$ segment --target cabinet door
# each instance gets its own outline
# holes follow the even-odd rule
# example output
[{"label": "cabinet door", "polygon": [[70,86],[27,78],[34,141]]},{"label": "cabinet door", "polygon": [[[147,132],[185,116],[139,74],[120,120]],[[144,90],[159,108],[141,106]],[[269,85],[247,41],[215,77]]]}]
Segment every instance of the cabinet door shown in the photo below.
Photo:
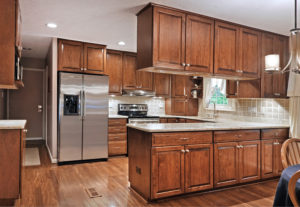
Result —
[{"label": "cabinet door", "polygon": [[241,33],[241,37],[239,47],[240,45],[240,55],[239,60],[240,58],[240,64],[239,68],[241,71],[243,76],[250,77],[258,78],[260,77],[261,59],[261,33],[257,31],[244,28],[240,28]]},{"label": "cabinet door", "polygon": [[186,30],[186,63],[187,65],[186,70],[194,71],[198,71],[208,73],[213,73],[213,56],[214,34],[214,20],[197,16],[191,15],[187,15]]},{"label": "cabinet door", "polygon": [[187,100],[187,104],[186,108],[187,107],[185,115],[188,116],[197,116],[198,114],[198,99],[189,99]]},{"label": "cabinet door", "polygon": [[214,72],[215,74],[234,75],[240,75],[237,71],[241,70],[237,67],[239,67],[239,49],[238,45],[240,37],[239,32],[239,27],[234,25],[224,23],[216,21],[215,24],[215,48],[214,55],[215,59]]},{"label": "cabinet door", "polygon": [[185,22],[186,14],[180,12],[164,8],[154,7],[154,17],[153,40],[153,65],[157,67],[163,67],[175,69],[184,69],[183,63],[185,62]]},{"label": "cabinet door", "polygon": [[58,47],[58,70],[61,71],[79,72],[83,72],[83,43],[81,42],[65,40],[59,40]]},{"label": "cabinet door", "polygon": [[153,199],[165,197],[184,193],[184,146],[173,146],[171,147],[160,147],[152,148],[152,152],[151,185],[152,185],[151,190],[151,198]]},{"label": "cabinet door", "polygon": [[280,176],[282,171],[283,171],[283,168],[281,156],[281,151],[282,145],[285,140],[286,139],[277,139],[275,142],[275,150],[274,148],[275,154],[274,160],[275,164],[275,174],[273,175],[277,176]]},{"label": "cabinet door", "polygon": [[106,47],[107,46],[94,44],[84,43],[84,69],[86,73],[98,74],[102,74],[105,72],[106,62]]},{"label": "cabinet door", "polygon": [[239,180],[238,173],[239,169],[238,168],[238,149],[237,147],[238,143],[236,142],[231,142],[227,143],[218,143],[214,144],[214,186],[217,187],[225,186],[230,185],[237,184]]},{"label": "cabinet door", "polygon": [[152,91],[153,89],[153,73],[149,72],[137,71],[137,87],[138,89]]},{"label": "cabinet door", "polygon": [[21,30],[21,25],[22,23],[21,14],[19,0],[16,0],[16,11],[15,9],[16,15],[16,32],[15,30],[16,35],[16,39],[15,44],[16,42],[16,47],[18,50],[19,55],[21,56],[22,51],[22,47]]},{"label": "cabinet door", "polygon": [[260,167],[261,153],[260,144],[260,140],[256,140],[258,141],[251,141],[239,142],[239,147],[240,145],[239,152],[239,181],[242,182],[247,182],[260,179],[261,175]]},{"label": "cabinet door", "polygon": [[197,145],[187,145],[185,149],[186,149],[185,160],[185,192],[190,192],[204,190],[213,188],[213,144],[201,144]]},{"label": "cabinet door", "polygon": [[122,79],[123,75],[122,70],[122,52],[118,51],[113,51],[109,50],[107,51],[106,60],[106,64],[107,64],[106,68],[106,72],[109,77],[109,93],[114,94],[121,94],[122,92]]},{"label": "cabinet door", "polygon": [[182,116],[186,115],[188,100],[184,98],[172,98],[171,104],[172,110],[172,115],[182,115]]},{"label": "cabinet door", "polygon": [[271,139],[269,140],[263,140],[261,141],[262,145],[262,151],[261,149],[262,155],[262,161],[261,165],[262,169],[261,171],[262,175],[261,174],[262,178],[269,178],[274,176],[275,174],[275,164],[274,160],[275,156],[275,140]]},{"label": "cabinet door", "polygon": [[123,53],[123,89],[135,89],[136,87],[136,54],[134,53]]},{"label": "cabinet door", "polygon": [[161,96],[166,97],[170,96],[171,86],[171,76],[167,74],[154,73],[154,88],[156,95],[157,96]]},{"label": "cabinet door", "polygon": [[188,92],[186,88],[186,82],[188,77],[187,76],[177,75],[172,75],[171,79],[172,91],[172,97],[182,97],[180,98],[187,97]]}]

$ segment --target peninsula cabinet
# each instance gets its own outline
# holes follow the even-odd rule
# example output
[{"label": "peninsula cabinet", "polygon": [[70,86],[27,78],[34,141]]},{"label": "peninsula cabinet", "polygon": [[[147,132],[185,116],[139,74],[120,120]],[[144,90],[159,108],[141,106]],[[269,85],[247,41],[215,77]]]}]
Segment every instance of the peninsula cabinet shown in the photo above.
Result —
[{"label": "peninsula cabinet", "polygon": [[240,76],[252,78],[260,78],[260,66],[261,52],[260,48],[261,42],[261,33],[255,30],[248,29],[232,24],[216,21],[215,24],[215,54],[214,52],[215,62],[214,73],[218,75]]},{"label": "peninsula cabinet", "polygon": [[75,41],[59,39],[58,42],[58,71],[77,72],[93,74],[104,74],[106,66],[106,45],[101,45],[86,43]]},{"label": "peninsula cabinet", "polygon": [[17,57],[21,57],[22,48],[21,35],[21,17],[19,1],[17,0],[1,0],[0,3],[0,28],[1,26],[0,41],[1,48],[0,53],[0,89],[17,89],[23,86],[22,80],[21,82],[16,80],[15,68]]},{"label": "peninsula cabinet", "polygon": [[232,131],[216,131],[214,134],[214,186],[219,187],[257,180],[261,179],[261,174],[260,159],[261,161],[260,131],[258,130],[236,130]]},{"label": "peninsula cabinet", "polygon": [[213,50],[214,20],[203,16],[189,14],[185,12],[174,9],[163,7],[150,3],[147,7],[140,11],[137,15],[138,19],[137,26],[137,37],[138,69],[146,68],[161,69],[161,68],[178,71],[196,71],[206,73],[213,73]]},{"label": "peninsula cabinet", "polygon": [[263,134],[261,135],[262,141],[262,170],[261,168],[262,174],[262,178],[268,178],[278,176],[280,175],[283,169],[282,163],[281,160],[281,147],[283,142],[289,137],[289,133],[288,129],[263,129],[261,133]]},{"label": "peninsula cabinet", "polygon": [[108,155],[111,156],[122,155],[126,155],[127,153],[127,128],[126,130],[127,119],[118,119],[120,118],[112,119],[110,117],[108,124]]},{"label": "peninsula cabinet", "polygon": [[[261,92],[263,98],[286,98],[287,92],[288,77],[288,73],[270,72],[264,71],[265,65],[265,61],[263,57],[262,64],[262,71],[261,86],[262,84]],[[280,66],[282,70],[287,63],[288,59],[288,37],[269,33],[263,33],[262,38],[262,57],[271,54],[279,54],[280,58]]]}]

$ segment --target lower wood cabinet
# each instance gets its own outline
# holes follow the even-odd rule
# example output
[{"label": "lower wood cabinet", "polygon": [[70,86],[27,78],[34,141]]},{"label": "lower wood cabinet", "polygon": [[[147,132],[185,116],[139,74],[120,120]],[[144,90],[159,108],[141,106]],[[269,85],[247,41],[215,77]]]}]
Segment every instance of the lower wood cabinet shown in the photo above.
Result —
[{"label": "lower wood cabinet", "polygon": [[[256,137],[251,138],[252,134],[256,134],[256,130],[251,133],[248,129],[245,133],[241,130],[236,132],[238,138],[240,133],[244,135],[240,135],[240,139],[249,139],[250,141],[215,143],[214,146],[214,186],[218,187],[230,185],[257,180],[261,178],[261,147],[260,140],[252,140],[258,138]],[[228,136],[228,131],[223,134]],[[218,132],[219,136],[222,132]]]},{"label": "lower wood cabinet", "polygon": [[109,156],[122,155],[126,155],[127,153],[127,128],[126,130],[127,119],[121,119],[115,118],[117,119],[109,119],[108,136],[108,154]]}]

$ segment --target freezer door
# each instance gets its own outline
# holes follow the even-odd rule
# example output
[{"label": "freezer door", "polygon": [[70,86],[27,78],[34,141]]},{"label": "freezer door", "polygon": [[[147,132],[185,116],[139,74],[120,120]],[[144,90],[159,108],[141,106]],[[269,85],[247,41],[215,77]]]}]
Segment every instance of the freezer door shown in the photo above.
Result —
[{"label": "freezer door", "polygon": [[83,106],[83,159],[91,159],[108,158],[108,76],[84,75],[83,80],[83,85],[84,89],[83,96],[84,101]]},{"label": "freezer door", "polygon": [[59,79],[60,83],[59,88],[59,99],[58,130],[58,156],[59,162],[81,160],[82,158],[82,110],[81,106],[82,98],[82,83],[83,79],[81,74],[77,74],[65,73],[59,72]]}]

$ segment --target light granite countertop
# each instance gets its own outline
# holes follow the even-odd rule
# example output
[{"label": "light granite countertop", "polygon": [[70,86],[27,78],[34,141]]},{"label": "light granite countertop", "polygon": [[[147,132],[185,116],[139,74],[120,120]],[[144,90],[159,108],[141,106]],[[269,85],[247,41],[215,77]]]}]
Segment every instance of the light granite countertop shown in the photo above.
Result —
[{"label": "light granite countertop", "polygon": [[231,121],[233,122],[229,122],[207,123],[174,123],[146,124],[127,124],[128,127],[137,129],[142,131],[149,132],[176,132],[183,131],[181,132],[188,131],[206,131],[227,130],[232,130],[249,129],[282,128],[289,128],[289,124],[281,124],[267,123],[245,122],[239,122]]},{"label": "light granite countertop", "polygon": [[26,120],[0,120],[0,129],[24,129],[26,124]]},{"label": "light granite countertop", "polygon": [[129,116],[117,115],[109,115],[109,118],[123,118],[127,119],[128,117]]}]

